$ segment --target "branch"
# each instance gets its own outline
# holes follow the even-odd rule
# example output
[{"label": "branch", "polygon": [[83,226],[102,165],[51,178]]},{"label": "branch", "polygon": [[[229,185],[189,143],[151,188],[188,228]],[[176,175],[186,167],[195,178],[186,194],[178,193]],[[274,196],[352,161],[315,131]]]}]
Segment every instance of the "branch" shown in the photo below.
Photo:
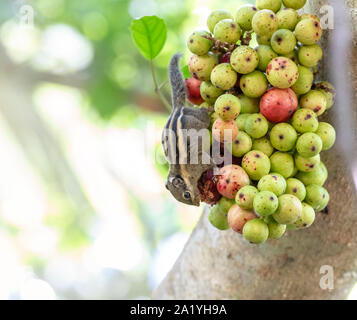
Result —
[{"label": "branch", "polygon": [[13,62],[6,53],[6,49],[0,42],[0,55],[1,67],[2,71],[16,75],[20,78],[29,83],[33,86],[35,83],[42,82],[49,82],[71,86],[81,88],[85,87],[88,84],[90,77],[89,73],[87,71],[83,71],[75,73],[63,75],[57,75],[53,73],[49,72],[38,71],[24,63],[19,65]]},{"label": "branch", "polygon": [[152,59],[148,62],[150,63],[150,67],[154,84],[155,88],[155,92],[163,103],[166,108],[170,113],[172,108],[171,106],[167,100],[163,95],[160,89],[161,89],[161,86],[158,85],[158,83],[155,72]]}]

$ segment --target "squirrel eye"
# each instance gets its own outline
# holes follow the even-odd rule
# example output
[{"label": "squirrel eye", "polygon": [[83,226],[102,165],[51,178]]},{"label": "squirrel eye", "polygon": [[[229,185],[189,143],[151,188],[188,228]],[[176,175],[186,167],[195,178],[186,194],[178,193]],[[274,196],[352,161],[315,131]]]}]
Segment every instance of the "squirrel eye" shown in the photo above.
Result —
[{"label": "squirrel eye", "polygon": [[183,193],[183,195],[184,199],[188,200],[192,197],[191,196],[190,192],[186,191]]}]

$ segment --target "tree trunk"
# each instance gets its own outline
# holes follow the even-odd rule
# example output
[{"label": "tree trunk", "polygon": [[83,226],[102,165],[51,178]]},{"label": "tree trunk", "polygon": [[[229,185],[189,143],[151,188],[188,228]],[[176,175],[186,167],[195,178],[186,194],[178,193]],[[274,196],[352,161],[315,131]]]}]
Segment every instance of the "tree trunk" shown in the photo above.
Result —
[{"label": "tree trunk", "polygon": [[[328,75],[331,82],[335,84],[338,92],[336,104],[325,117],[336,126],[338,136],[337,143],[333,149],[321,155],[329,170],[329,178],[326,186],[331,196],[328,214],[318,213],[315,223],[310,229],[298,231],[289,231],[281,240],[270,240],[259,246],[250,244],[239,235],[230,230],[223,232],[215,229],[208,223],[206,210],[173,268],[152,296],[156,299],[345,299],[357,280],[357,204],[355,183],[352,177],[357,175],[355,163],[356,135],[355,129],[357,121],[355,105],[357,82],[357,55],[356,30],[349,27],[349,18],[356,27],[356,0],[346,1],[310,1],[305,10],[320,15],[320,8],[325,4],[333,5],[335,16],[335,30],[326,30],[322,45],[324,49],[325,58],[319,71],[319,77],[326,79]],[[334,289],[324,291],[320,286],[321,273],[320,268],[325,265],[332,266],[334,273]]]}]

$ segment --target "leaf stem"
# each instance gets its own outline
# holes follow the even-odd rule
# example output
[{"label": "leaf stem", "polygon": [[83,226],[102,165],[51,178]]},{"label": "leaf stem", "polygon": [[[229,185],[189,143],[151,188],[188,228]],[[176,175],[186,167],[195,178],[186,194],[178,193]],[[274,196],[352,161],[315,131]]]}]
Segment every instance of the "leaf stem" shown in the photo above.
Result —
[{"label": "leaf stem", "polygon": [[163,95],[158,84],[158,83],[155,72],[152,60],[149,60],[150,66],[151,71],[154,84],[155,88],[155,92],[158,96],[162,102],[165,106],[168,111],[171,112],[172,107],[171,106],[167,100]]},{"label": "leaf stem", "polygon": [[160,84],[159,86],[159,90],[160,90],[169,83],[168,82],[166,79],[165,81]]}]

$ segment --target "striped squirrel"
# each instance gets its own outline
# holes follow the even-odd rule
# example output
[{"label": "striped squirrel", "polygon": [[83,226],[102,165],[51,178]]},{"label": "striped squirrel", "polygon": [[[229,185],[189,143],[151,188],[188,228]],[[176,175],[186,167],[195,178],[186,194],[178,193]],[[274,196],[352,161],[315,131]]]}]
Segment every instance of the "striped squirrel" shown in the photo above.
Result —
[{"label": "striped squirrel", "polygon": [[[212,158],[203,151],[202,144],[205,144],[204,132],[209,135],[208,130],[210,122],[210,117],[206,108],[194,108],[185,106],[186,100],[186,86],[179,67],[180,54],[175,54],[171,60],[169,68],[169,75],[172,93],[172,102],[173,108],[163,132],[162,139],[162,143],[165,154],[170,164],[170,168],[166,183],[166,187],[178,201],[190,205],[200,206],[201,197],[198,184],[203,173],[214,167]],[[196,152],[196,161],[191,161],[195,158],[193,153]]]}]

